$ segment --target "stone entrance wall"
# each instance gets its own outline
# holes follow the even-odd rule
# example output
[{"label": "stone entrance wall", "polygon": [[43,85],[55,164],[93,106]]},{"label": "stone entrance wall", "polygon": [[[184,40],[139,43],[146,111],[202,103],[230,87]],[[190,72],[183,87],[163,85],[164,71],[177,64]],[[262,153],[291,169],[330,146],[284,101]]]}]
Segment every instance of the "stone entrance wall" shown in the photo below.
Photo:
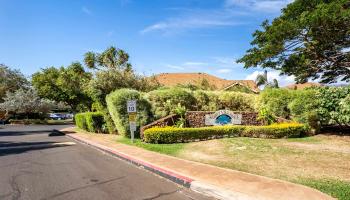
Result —
[{"label": "stone entrance wall", "polygon": [[[202,127],[206,126],[205,123],[205,115],[215,113],[215,111],[188,111],[186,114],[186,125],[189,127]],[[253,112],[233,112],[233,113],[242,115],[242,125],[263,125],[263,123],[262,122],[257,120],[258,114],[259,113]]]},{"label": "stone entrance wall", "polygon": [[[205,127],[205,115],[215,113],[215,111],[189,111],[185,113],[186,122],[186,126],[194,128],[195,127]],[[143,131],[152,127],[160,127],[173,126],[175,122],[179,119],[178,115],[173,114],[157,120],[149,124],[142,127],[141,128],[141,138],[143,138]],[[257,120],[257,118],[258,114],[254,112],[233,112],[233,113],[242,115],[242,119],[241,120],[242,124],[240,125],[263,125],[263,123]]]}]

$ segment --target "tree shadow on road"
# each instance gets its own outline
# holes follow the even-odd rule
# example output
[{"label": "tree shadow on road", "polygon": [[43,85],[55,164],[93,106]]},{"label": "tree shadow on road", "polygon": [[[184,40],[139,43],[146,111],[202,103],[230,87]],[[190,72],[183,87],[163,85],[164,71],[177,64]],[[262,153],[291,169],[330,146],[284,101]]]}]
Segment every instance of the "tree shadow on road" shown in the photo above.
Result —
[{"label": "tree shadow on road", "polygon": [[4,141],[0,141],[0,157],[14,154],[18,154],[25,153],[30,151],[48,149],[53,148],[57,148],[62,147],[71,146],[71,144],[59,143],[50,141],[44,142],[20,142]]}]

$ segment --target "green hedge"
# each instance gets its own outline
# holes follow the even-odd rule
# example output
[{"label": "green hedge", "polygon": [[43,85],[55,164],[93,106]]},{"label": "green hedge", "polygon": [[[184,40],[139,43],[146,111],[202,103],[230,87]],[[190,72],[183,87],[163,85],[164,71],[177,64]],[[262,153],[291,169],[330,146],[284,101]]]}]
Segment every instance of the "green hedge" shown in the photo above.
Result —
[{"label": "green hedge", "polygon": [[85,118],[87,126],[87,130],[90,132],[104,132],[103,128],[104,122],[104,117],[102,113],[96,112],[89,112],[85,114]]},{"label": "green hedge", "polygon": [[152,107],[152,112],[154,113],[155,117],[155,118],[159,118],[164,117],[172,113],[173,109],[179,104],[189,110],[194,110],[195,108],[196,99],[194,98],[192,93],[190,90],[177,87],[173,87],[171,88],[164,88],[152,91],[148,93],[146,97],[149,102],[151,103]]},{"label": "green hedge", "polygon": [[248,137],[271,138],[288,138],[305,136],[307,132],[307,129],[305,125],[294,123],[290,123],[292,124],[274,124],[267,126],[246,126],[241,134],[241,136]]},{"label": "green hedge", "polygon": [[209,127],[195,128],[183,128],[167,127],[163,128],[157,127],[151,128],[144,131],[144,136],[143,140],[148,143],[170,143],[185,142],[197,140],[203,140],[215,138],[226,137],[236,137],[241,136],[252,137],[273,138],[294,137],[298,137],[302,136],[307,132],[307,128],[303,124],[291,123],[289,124],[275,124],[267,126],[222,126]]},{"label": "green hedge", "polygon": [[139,137],[139,127],[145,125],[153,120],[153,116],[151,112],[151,106],[148,101],[144,99],[140,92],[130,89],[121,89],[115,91],[106,96],[107,107],[119,134],[130,137],[129,119],[128,118],[127,107],[126,105],[128,100],[137,100],[137,116],[136,121],[138,129],[135,133],[135,137]]},{"label": "green hedge", "polygon": [[75,115],[75,122],[78,127],[82,129],[87,131],[92,132],[99,133],[107,131],[105,130],[104,129],[105,123],[103,114],[99,112],[88,112],[86,113],[79,113]]},{"label": "green hedge", "polygon": [[85,113],[79,113],[75,115],[75,123],[77,127],[83,129],[83,130],[87,130],[87,125],[85,115]]}]

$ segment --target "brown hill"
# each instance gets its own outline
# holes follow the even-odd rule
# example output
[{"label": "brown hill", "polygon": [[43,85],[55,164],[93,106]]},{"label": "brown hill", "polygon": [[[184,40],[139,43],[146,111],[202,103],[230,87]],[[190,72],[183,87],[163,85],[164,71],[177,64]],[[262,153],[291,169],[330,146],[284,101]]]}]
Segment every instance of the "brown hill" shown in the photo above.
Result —
[{"label": "brown hill", "polygon": [[307,83],[299,84],[293,84],[285,86],[285,88],[292,89],[302,89],[315,86],[315,87],[319,87],[323,85],[319,83],[309,82],[305,82]]},{"label": "brown hill", "polygon": [[218,77],[204,73],[162,73],[154,76],[157,81],[162,85],[167,86],[173,86],[190,84],[195,85],[200,84],[203,80],[207,80],[209,84],[215,87],[216,89],[221,90],[225,90],[231,88],[232,86],[239,85],[244,86],[250,89],[254,92],[257,93],[259,92],[259,89],[253,80],[230,80],[222,79]]}]

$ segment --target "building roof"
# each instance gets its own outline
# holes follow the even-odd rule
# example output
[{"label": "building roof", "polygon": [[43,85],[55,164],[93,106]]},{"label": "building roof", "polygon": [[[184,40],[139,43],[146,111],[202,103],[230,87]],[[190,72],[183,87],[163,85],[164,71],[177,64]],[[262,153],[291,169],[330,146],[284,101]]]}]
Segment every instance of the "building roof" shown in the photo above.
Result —
[{"label": "building roof", "polygon": [[255,92],[259,92],[259,88],[253,80],[228,80],[204,73],[162,73],[154,76],[157,81],[161,84],[165,86],[174,86],[179,85],[194,84],[192,85],[200,84],[203,79],[207,80],[209,84],[214,86],[219,90],[224,90],[229,88],[235,85],[240,85],[245,86],[249,88],[253,91]]},{"label": "building roof", "polygon": [[297,84],[293,84],[285,86],[285,88],[292,89],[302,89],[315,86],[315,87],[319,87],[323,85],[322,84],[313,82],[305,82],[307,83]]}]

